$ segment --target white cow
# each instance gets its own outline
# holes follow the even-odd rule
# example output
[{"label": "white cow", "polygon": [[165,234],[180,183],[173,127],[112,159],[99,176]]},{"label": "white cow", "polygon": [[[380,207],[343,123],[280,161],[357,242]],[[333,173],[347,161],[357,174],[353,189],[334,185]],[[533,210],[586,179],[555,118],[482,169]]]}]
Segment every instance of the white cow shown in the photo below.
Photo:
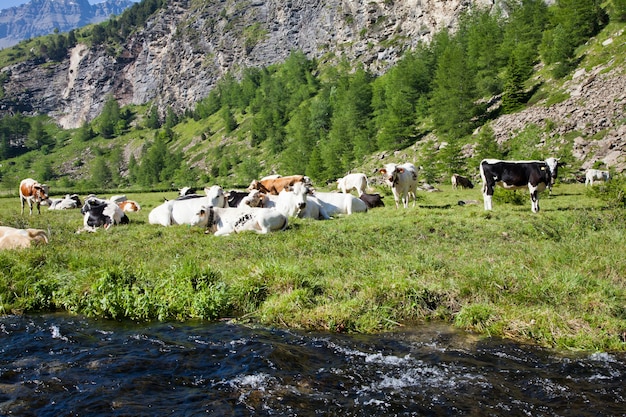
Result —
[{"label": "white cow", "polygon": [[610,175],[609,171],[605,171],[596,169],[589,169],[586,173],[586,177],[585,186],[589,185],[593,186],[594,181],[602,181],[606,182],[610,179]]},{"label": "white cow", "polygon": [[368,185],[368,181],[366,175],[362,173],[352,173],[354,174],[349,174],[337,180],[337,188],[344,193],[348,193],[352,190],[355,189],[360,197],[365,192]]},{"label": "white cow", "polygon": [[262,206],[268,208],[274,208],[289,217],[310,218],[317,220],[324,219],[330,219],[330,217],[326,212],[317,198],[311,195],[310,188],[302,183],[297,183],[292,186],[290,186],[280,192],[277,196],[269,194],[264,195],[263,199]]},{"label": "white cow", "polygon": [[172,200],[167,201],[153,209],[149,214],[149,224],[157,224],[165,226],[186,224],[190,224],[192,219],[202,207],[208,207],[212,206],[221,208],[226,207],[227,202],[222,188],[217,185],[205,188],[205,196],[186,196],[187,198]]},{"label": "white cow", "polygon": [[216,236],[226,236],[232,233],[239,233],[245,231],[253,231],[260,234],[264,234],[275,231],[281,231],[286,229],[288,225],[288,217],[276,209],[243,207],[229,208],[210,207],[204,206],[197,211],[190,221],[191,226],[202,226],[206,228],[206,233],[212,233]]},{"label": "white cow", "polygon": [[41,229],[34,229],[30,228],[26,229],[20,229],[7,226],[0,226],[0,250],[7,249],[29,248],[34,244],[48,244],[48,237],[45,231]]},{"label": "white cow", "polygon": [[354,195],[350,194],[327,192],[314,192],[313,195],[321,205],[321,209],[325,214],[326,216],[331,217],[340,214],[350,215],[354,213],[363,212],[367,212],[367,207],[366,203]]},{"label": "white cow", "polygon": [[81,207],[82,203],[79,196],[76,194],[67,194],[62,198],[50,199],[50,204],[48,210],[56,210],[73,209]]},{"label": "white cow", "polygon": [[415,206],[417,183],[417,169],[412,163],[405,163],[401,165],[390,163],[379,170],[387,184],[391,187],[397,209],[401,199],[405,208],[408,208],[408,203],[412,194],[413,197],[413,206]]}]

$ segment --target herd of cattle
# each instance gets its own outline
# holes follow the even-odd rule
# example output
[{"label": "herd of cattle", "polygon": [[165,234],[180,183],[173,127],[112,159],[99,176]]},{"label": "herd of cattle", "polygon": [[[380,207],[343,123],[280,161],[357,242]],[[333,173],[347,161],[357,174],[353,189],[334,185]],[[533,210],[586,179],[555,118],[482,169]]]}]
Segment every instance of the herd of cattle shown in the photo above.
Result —
[{"label": "herd of cattle", "polygon": [[[314,189],[309,178],[302,175],[281,176],[273,175],[252,182],[246,191],[225,191],[218,185],[204,188],[204,196],[187,187],[183,188],[175,200],[167,200],[150,211],[148,218],[149,223],[162,226],[185,225],[205,227],[206,232],[219,236],[246,231],[266,233],[285,229],[291,217],[306,218],[320,220],[367,211],[384,205],[381,194],[366,193],[369,186],[367,175],[355,172],[337,180],[337,187],[340,192],[319,192]],[[34,205],[40,214],[40,205],[48,205],[50,210],[80,208],[83,216],[83,228],[79,231],[95,231],[101,227],[106,229],[113,225],[130,223],[126,213],[141,210],[140,205],[122,195],[104,199],[89,194],[82,204],[78,195],[74,194],[57,199],[50,199],[47,186],[29,178],[21,181],[19,191],[22,216],[27,203],[31,216]],[[539,212],[538,193],[547,188],[551,191],[561,163],[555,158],[549,158],[544,161],[508,161],[492,159],[484,159],[479,166],[485,210],[491,210],[494,188],[498,185],[506,189],[529,188],[532,212]],[[411,163],[398,164],[388,163],[378,170],[385,184],[391,188],[396,207],[408,208],[411,197],[414,207],[418,185],[418,169]],[[19,229],[0,225],[0,249],[29,247],[33,243],[48,243],[48,237],[45,231],[38,229]],[[595,181],[609,181],[609,171],[591,169],[586,172],[585,185],[593,185]],[[455,173],[451,179],[452,187],[473,188],[471,180]],[[358,198],[350,193],[356,191]]]}]

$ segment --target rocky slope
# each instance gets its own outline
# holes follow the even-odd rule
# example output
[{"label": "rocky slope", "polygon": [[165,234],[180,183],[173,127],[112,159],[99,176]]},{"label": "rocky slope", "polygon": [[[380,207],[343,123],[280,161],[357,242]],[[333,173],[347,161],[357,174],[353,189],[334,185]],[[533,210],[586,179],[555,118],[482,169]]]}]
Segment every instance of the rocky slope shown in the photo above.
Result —
[{"label": "rocky slope", "polygon": [[53,33],[54,31],[65,32],[93,23],[98,23],[107,19],[112,15],[118,15],[125,9],[134,4],[132,0],[108,0],[104,2],[91,5],[88,0],[33,0],[21,6],[0,10],[0,49],[10,47],[24,40]]}]

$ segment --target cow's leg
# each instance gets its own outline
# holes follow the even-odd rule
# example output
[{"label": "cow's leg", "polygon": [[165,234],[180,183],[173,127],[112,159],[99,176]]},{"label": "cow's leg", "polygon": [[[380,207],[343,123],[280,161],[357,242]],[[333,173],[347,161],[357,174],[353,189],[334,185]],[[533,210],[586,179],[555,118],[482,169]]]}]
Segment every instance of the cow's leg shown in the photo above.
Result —
[{"label": "cow's leg", "polygon": [[397,190],[392,188],[392,190],[396,207],[397,210],[399,208],[400,196]]},{"label": "cow's leg", "polygon": [[487,210],[492,210],[492,197],[494,193],[494,184],[489,183],[485,182],[483,185],[483,191],[484,209]]},{"label": "cow's leg", "polygon": [[531,199],[531,209],[533,213],[535,213],[539,212],[538,195],[538,190],[536,186],[533,186],[530,184],[528,185]]},{"label": "cow's leg", "polygon": [[25,202],[24,198],[20,196],[21,208],[21,213],[23,216],[24,212],[24,206]]}]

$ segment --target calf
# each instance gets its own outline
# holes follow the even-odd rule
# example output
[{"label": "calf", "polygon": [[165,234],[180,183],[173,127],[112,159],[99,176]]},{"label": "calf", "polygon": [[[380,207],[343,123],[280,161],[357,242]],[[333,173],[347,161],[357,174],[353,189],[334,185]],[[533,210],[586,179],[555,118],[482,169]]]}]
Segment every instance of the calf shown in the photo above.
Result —
[{"label": "calf", "polygon": [[124,201],[115,203],[125,212],[136,212],[140,210],[141,210],[141,206],[135,201],[131,200],[126,200]]},{"label": "calf", "polygon": [[337,180],[337,188],[343,192],[343,193],[347,193],[354,189],[360,197],[364,193],[365,193],[368,183],[366,175],[362,173],[352,173],[354,174],[349,174]]},{"label": "calf", "polygon": [[35,244],[48,244],[48,237],[45,231],[40,229],[34,229],[30,228],[26,229],[21,229],[5,226],[0,226],[0,250],[5,249],[11,249],[28,248]]},{"label": "calf", "polygon": [[382,169],[378,170],[383,176],[384,181],[391,187],[397,209],[401,200],[405,208],[408,208],[408,203],[411,196],[413,196],[413,206],[415,206],[417,183],[417,170],[413,164],[407,163],[400,165],[390,163],[385,165]]},{"label": "calf", "polygon": [[551,186],[558,175],[558,159],[554,158],[549,158],[544,161],[505,161],[493,159],[484,159],[480,164],[480,172],[483,183],[483,188],[484,210],[492,210],[492,198],[495,186],[499,185],[506,189],[513,189],[528,188],[530,193],[531,201],[531,209],[534,213],[539,212],[538,193]]},{"label": "calf", "polygon": [[281,231],[286,229],[288,225],[288,217],[276,210],[265,208],[225,208],[203,207],[194,215],[190,223],[193,226],[202,226],[206,227],[205,233],[212,233],[216,236],[226,236],[233,233],[239,233],[245,231],[253,231],[260,234],[265,234],[275,231]]},{"label": "calf", "polygon": [[129,223],[129,219],[119,206],[115,203],[109,200],[100,199],[96,197],[89,197],[85,202],[80,212],[84,215],[84,230],[87,231],[94,232],[99,227],[106,229],[113,225]]},{"label": "calf", "polygon": [[585,180],[585,186],[589,185],[593,186],[594,181],[602,181],[606,182],[610,179],[610,175],[609,171],[605,171],[596,169],[590,169],[586,171]]},{"label": "calf", "polygon": [[359,198],[365,203],[369,210],[370,209],[377,207],[384,207],[383,196],[377,193],[373,194],[364,193],[359,196]]},{"label": "calf", "polygon": [[27,178],[20,182],[19,191],[21,207],[21,214],[24,215],[24,206],[26,202],[28,203],[30,215],[32,215],[33,202],[35,203],[39,214],[40,214],[40,203],[49,204],[50,202],[46,185],[42,184],[31,178]]},{"label": "calf", "polygon": [[466,188],[472,189],[474,186],[470,179],[462,176],[458,174],[453,174],[451,178],[451,181],[453,189],[457,189],[457,187]]}]

